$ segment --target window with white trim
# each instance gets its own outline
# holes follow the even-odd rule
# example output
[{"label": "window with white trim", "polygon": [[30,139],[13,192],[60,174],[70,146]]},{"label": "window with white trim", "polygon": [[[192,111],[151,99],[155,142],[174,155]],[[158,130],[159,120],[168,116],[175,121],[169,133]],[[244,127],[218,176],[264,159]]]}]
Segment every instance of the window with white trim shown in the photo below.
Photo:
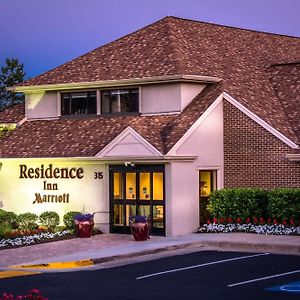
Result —
[{"label": "window with white trim", "polygon": [[61,115],[71,115],[92,114],[96,114],[97,110],[97,100],[96,91],[88,91],[86,92],[74,92],[62,93],[61,96]]},{"label": "window with white trim", "polygon": [[139,113],[139,90],[136,88],[133,89],[123,89],[101,90],[101,110],[102,114],[124,114]]}]

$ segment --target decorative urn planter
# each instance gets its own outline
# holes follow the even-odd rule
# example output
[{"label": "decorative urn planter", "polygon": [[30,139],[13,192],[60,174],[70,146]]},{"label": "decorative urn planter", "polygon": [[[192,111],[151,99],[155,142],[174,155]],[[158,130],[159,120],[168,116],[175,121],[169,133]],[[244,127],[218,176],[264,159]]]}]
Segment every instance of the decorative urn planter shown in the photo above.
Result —
[{"label": "decorative urn planter", "polygon": [[149,217],[143,216],[133,216],[131,217],[130,218],[130,226],[131,232],[133,236],[135,241],[145,241],[151,237],[149,237],[150,227],[150,222]]},{"label": "decorative urn planter", "polygon": [[88,238],[92,236],[94,225],[94,214],[79,214],[74,217],[74,221],[76,232],[77,237],[84,238]]}]

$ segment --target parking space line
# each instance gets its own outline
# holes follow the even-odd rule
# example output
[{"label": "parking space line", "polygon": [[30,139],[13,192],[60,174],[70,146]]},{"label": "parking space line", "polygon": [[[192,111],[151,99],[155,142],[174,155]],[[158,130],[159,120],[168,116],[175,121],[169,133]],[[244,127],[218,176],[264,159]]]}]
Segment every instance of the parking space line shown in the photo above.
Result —
[{"label": "parking space line", "polygon": [[233,287],[237,286],[251,283],[264,280],[270,279],[278,277],[280,277],[297,273],[300,273],[300,270],[297,270],[289,272],[278,274],[277,274],[269,276],[258,278],[246,281],[241,282],[228,285],[228,287]]},{"label": "parking space line", "polygon": [[136,280],[139,280],[148,278],[162,275],[172,273],[188,270],[197,268],[209,266],[211,265],[224,263],[228,262],[241,260],[251,258],[262,256],[269,255],[269,253],[261,253],[263,254],[258,254],[246,256],[241,256],[228,259],[221,260],[217,261],[196,265],[180,268],[164,271],[146,275],[137,277]]}]

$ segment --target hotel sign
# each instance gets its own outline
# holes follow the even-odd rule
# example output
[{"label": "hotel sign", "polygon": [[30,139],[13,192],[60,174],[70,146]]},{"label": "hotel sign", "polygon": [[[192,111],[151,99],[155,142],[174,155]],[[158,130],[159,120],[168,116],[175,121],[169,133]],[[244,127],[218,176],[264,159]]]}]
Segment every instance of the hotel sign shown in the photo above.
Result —
[{"label": "hotel sign", "polygon": [[20,179],[25,178],[31,178],[29,179],[36,178],[40,178],[45,179],[43,178],[51,179],[53,178],[57,179],[62,178],[69,179],[76,179],[74,178],[82,179],[84,176],[84,172],[83,168],[58,168],[54,168],[52,164],[50,164],[45,168],[43,164],[42,163],[41,167],[33,168],[29,168],[28,169],[26,165],[20,165]]},{"label": "hotel sign", "polygon": [[[39,167],[33,168],[29,168],[24,164],[19,165],[19,179],[45,179],[42,186],[44,191],[55,191],[59,190],[58,183],[49,183],[46,179],[82,179],[84,176],[84,170],[81,166],[80,168],[74,167],[70,168],[66,167],[61,168],[55,167],[51,164],[47,166],[42,165]],[[55,194],[47,194],[35,193],[35,198],[32,204],[39,203],[69,203],[70,197],[69,193],[64,193],[59,195]]]}]

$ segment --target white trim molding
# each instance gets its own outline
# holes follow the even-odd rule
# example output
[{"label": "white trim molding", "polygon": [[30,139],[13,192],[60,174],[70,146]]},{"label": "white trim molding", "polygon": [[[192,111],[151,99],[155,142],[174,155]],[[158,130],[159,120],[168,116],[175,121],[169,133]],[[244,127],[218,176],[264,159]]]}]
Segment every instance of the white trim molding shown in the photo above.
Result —
[{"label": "white trim molding", "polygon": [[164,76],[156,76],[152,77],[136,78],[116,80],[107,80],[91,82],[66,83],[58,84],[35,85],[29,86],[13,86],[8,88],[9,91],[16,92],[30,92],[43,90],[44,91],[52,91],[78,89],[97,88],[101,88],[114,87],[150,84],[158,83],[179,82],[197,82],[210,83],[217,82],[221,81],[221,78],[209,76],[193,75],[166,75]]},{"label": "white trim molding", "polygon": [[283,142],[290,147],[294,149],[299,149],[299,146],[284,135],[267,123],[240,103],[231,96],[225,92],[223,92],[224,99],[226,100],[237,108],[245,114],[255,122],[261,126],[272,134]]},{"label": "white trim molding", "polygon": [[208,116],[218,105],[224,99],[226,100],[237,108],[249,117],[254,121],[272,134],[283,142],[290,147],[294,149],[299,149],[299,146],[277,130],[267,123],[236,100],[227,93],[223,91],[217,98],[199,118],[187,131],[183,136],[169,151],[166,155],[176,155],[176,151],[182,146],[189,137]]},{"label": "white trim molding", "polygon": [[[159,151],[151,144],[142,137],[142,136],[129,126],[125,129],[115,138],[99,152],[95,155],[98,157],[104,157],[115,147],[125,138],[129,135],[133,136],[137,141],[141,144],[154,156],[163,156],[163,154]],[[126,155],[126,157],[131,157],[127,155]],[[137,154],[133,154],[134,156]]]},{"label": "white trim molding", "polygon": [[300,153],[296,154],[286,154],[286,158],[291,161],[296,161],[300,162]]},{"label": "white trim molding", "polygon": [[57,90],[56,96],[57,112],[57,116],[60,117],[61,115],[61,93],[58,91]]},{"label": "white trim molding", "polygon": [[188,130],[183,136],[180,140],[178,140],[176,144],[171,148],[167,154],[168,155],[176,155],[176,151],[183,145],[190,136],[198,127],[210,114],[219,104],[223,99],[223,95],[221,93],[217,98],[207,109],[198,119]]}]

